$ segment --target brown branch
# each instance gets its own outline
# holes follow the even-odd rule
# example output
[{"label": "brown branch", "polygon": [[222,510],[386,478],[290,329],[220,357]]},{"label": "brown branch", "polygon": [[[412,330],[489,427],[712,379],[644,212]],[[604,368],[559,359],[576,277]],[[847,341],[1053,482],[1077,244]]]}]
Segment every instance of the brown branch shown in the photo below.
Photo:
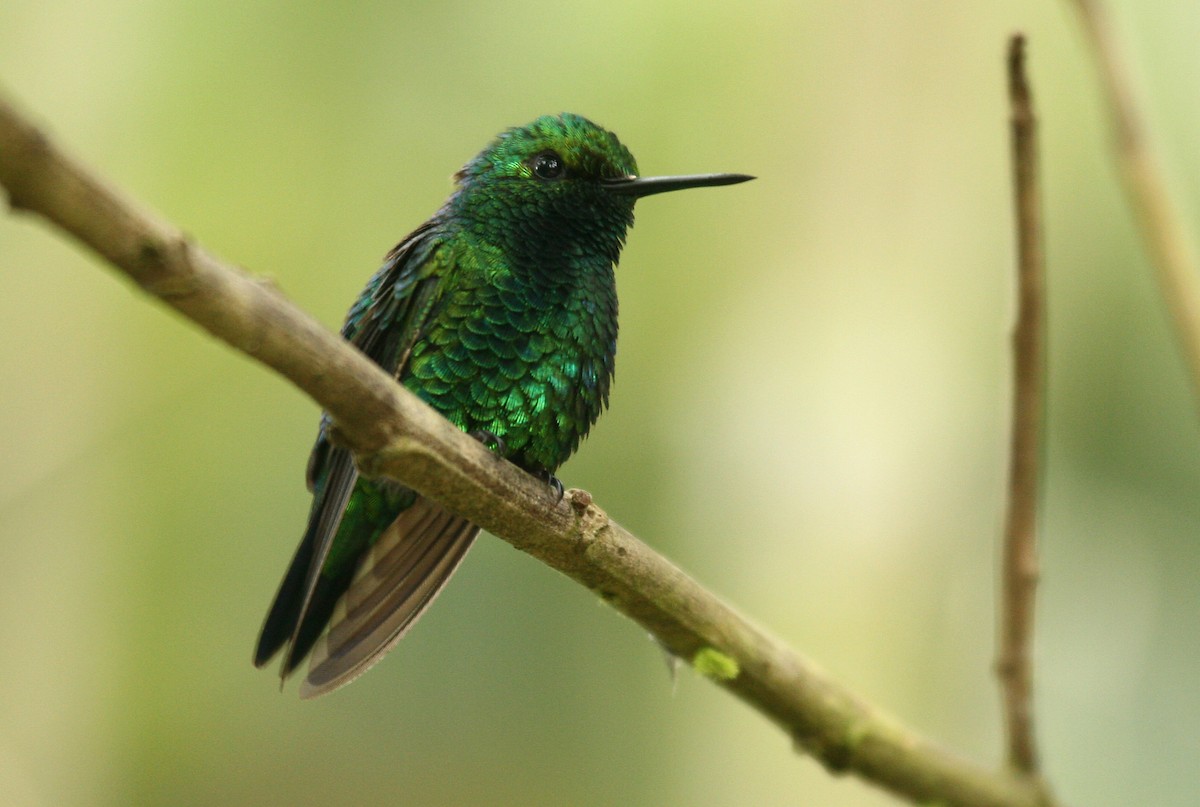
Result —
[{"label": "brown branch", "polygon": [[1038,181],[1036,123],[1025,65],[1025,39],[1017,34],[1010,41],[1008,56],[1008,82],[1011,113],[1015,213],[1018,247],[1018,298],[1017,319],[1013,337],[1014,361],[1013,418],[1009,486],[1009,502],[1002,556],[1000,625],[997,667],[1004,703],[1009,765],[1024,774],[1035,774],[1038,766],[1032,715],[1032,668],[1030,656],[1034,622],[1034,598],[1038,572],[1036,549],[1036,517],[1044,361],[1044,256],[1041,234],[1041,211]]},{"label": "brown branch", "polygon": [[1163,172],[1147,136],[1139,103],[1104,4],[1101,0],[1072,0],[1096,58],[1109,110],[1120,174],[1138,226],[1156,272],[1157,281],[1181,345],[1197,404],[1200,405],[1200,266],[1194,246],[1170,200]]},{"label": "brown branch", "polygon": [[186,239],[177,229],[140,209],[61,152],[0,97],[0,180],[14,207],[42,215],[114,265],[137,284],[229,344],[287,377],[331,414],[343,441],[355,450],[365,473],[392,477],[441,502],[501,538],[578,581],[650,631],[669,650],[774,721],[802,748],[834,772],[848,771],[912,801],[971,807],[1032,807],[1045,804],[1036,786],[1009,771],[991,771],[938,747],[859,698],[773,636],[754,625],[610,519],[585,492],[574,490],[556,504],[546,485],[496,457],[410,394],[344,341],[320,326],[271,288],[222,263]]}]

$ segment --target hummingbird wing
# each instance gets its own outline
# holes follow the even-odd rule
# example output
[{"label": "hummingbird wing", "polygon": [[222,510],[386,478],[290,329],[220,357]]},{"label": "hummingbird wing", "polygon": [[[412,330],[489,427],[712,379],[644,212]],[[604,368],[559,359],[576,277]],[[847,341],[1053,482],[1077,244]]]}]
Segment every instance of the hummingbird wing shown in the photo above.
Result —
[{"label": "hummingbird wing", "polygon": [[300,689],[301,698],[311,698],[333,690],[353,680],[379,661],[403,636],[449,580],[470,547],[479,529],[431,500],[421,497],[392,523],[375,542],[356,571],[353,581],[333,612],[328,631],[317,641],[311,656],[308,673]]},{"label": "hummingbird wing", "polygon": [[[290,645],[280,674],[286,676],[299,664],[316,637],[315,633],[299,643],[301,629],[312,611],[328,613],[331,603],[314,610],[313,598],[324,566],[358,476],[350,451],[332,445],[328,439],[329,419],[323,415],[317,439],[309,459],[307,478],[314,500],[305,534],[267,615],[254,656],[255,666],[263,666],[284,644]],[[438,282],[435,227],[433,219],[414,232],[393,249],[350,310],[341,334],[387,371],[398,376],[420,332],[423,323],[436,296]]]}]

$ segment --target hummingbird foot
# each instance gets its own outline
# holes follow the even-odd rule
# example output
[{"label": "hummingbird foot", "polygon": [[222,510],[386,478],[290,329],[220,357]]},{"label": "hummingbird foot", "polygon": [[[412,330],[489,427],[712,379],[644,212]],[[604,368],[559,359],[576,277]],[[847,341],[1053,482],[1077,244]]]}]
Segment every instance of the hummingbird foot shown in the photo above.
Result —
[{"label": "hummingbird foot", "polygon": [[508,452],[506,443],[503,439],[487,429],[477,429],[468,434],[483,444],[486,448],[502,457],[506,457]]},{"label": "hummingbird foot", "polygon": [[554,475],[549,471],[545,470],[541,470],[534,473],[535,476],[548,484],[556,494],[556,503],[561,502],[565,494],[565,489],[563,483]]}]

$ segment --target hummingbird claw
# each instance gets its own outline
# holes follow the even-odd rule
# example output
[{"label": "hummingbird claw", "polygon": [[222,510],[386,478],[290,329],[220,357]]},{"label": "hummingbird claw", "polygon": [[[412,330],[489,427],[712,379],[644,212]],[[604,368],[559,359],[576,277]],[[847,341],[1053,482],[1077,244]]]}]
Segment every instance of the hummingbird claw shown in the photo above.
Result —
[{"label": "hummingbird claw", "polygon": [[565,494],[565,489],[563,483],[549,471],[544,470],[536,472],[535,476],[548,484],[556,494],[556,503],[561,502]]},{"label": "hummingbird claw", "polygon": [[503,457],[507,456],[507,446],[504,440],[489,430],[483,429],[479,429],[469,433],[469,435],[477,440],[481,443],[488,449]]}]

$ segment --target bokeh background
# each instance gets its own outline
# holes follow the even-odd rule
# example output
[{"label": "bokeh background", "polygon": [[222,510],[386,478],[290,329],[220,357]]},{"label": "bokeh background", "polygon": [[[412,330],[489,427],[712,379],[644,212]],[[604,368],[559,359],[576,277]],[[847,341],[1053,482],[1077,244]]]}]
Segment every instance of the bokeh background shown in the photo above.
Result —
[{"label": "bokeh background", "polygon": [[[644,200],[619,271],[623,329],[612,408],[561,476],[590,491],[621,522],[869,699],[923,732],[985,763],[999,761],[1001,731],[993,662],[997,541],[1004,507],[1014,258],[1002,54],[1009,32],[1026,30],[1041,122],[1050,291],[1049,415],[1036,669],[1038,724],[1049,778],[1073,805],[1194,805],[1200,784],[1200,441],[1195,404],[1113,170],[1093,66],[1066,2],[891,2],[327,3],[4,0],[0,5],[0,82],[77,154],[223,257],[268,276],[332,329],[385,251],[445,199],[451,173],[501,129],[547,112],[578,111],[619,132],[648,174],[730,170],[758,174],[754,184]],[[482,539],[437,607],[386,661],[347,690],[307,703],[248,661],[258,626],[302,529],[309,500],[301,479],[318,409],[292,387],[145,298],[92,257],[30,217],[1,216],[0,245],[0,802],[11,807],[91,805],[891,805],[892,798],[855,780],[830,778],[769,722],[685,669],[674,684],[646,634],[579,587],[489,536]],[[1116,15],[1188,223],[1200,205],[1200,5],[1124,0]]]}]

